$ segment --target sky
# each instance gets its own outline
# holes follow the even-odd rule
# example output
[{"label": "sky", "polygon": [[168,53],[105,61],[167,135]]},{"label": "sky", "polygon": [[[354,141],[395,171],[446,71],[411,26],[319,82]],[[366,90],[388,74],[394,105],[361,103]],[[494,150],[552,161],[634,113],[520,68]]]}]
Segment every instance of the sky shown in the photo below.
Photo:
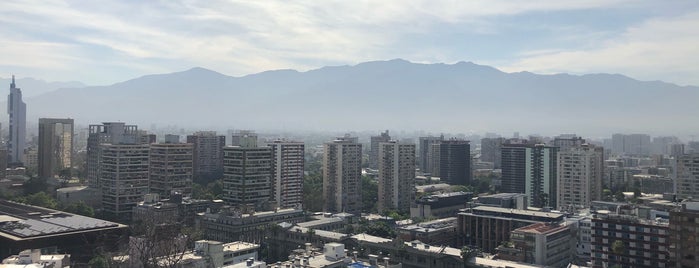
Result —
[{"label": "sky", "polygon": [[3,0],[0,4],[0,76],[30,77],[51,81],[79,81],[92,85],[107,85],[148,74],[176,72],[199,66],[230,75],[239,76],[275,69],[293,69],[304,71],[330,65],[352,65],[367,61],[400,58],[419,63],[451,63],[466,61],[493,66],[507,72],[527,71],[544,74],[557,73],[620,73],[644,81],[660,80],[681,85],[699,85],[699,0],[600,0],[578,1],[543,0],[518,1],[488,0],[397,0],[222,1],[218,0],[196,1],[165,0],[157,1],[122,0],[116,1]]}]

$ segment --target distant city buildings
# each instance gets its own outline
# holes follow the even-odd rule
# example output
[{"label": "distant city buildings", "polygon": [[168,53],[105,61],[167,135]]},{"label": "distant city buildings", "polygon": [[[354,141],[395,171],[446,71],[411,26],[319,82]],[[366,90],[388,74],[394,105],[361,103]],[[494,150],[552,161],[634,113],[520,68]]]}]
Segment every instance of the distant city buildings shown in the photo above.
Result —
[{"label": "distant city buildings", "polygon": [[65,119],[39,118],[38,163],[38,175],[41,179],[60,175],[61,171],[72,168],[74,147],[73,145],[74,137],[74,124],[73,119]]},{"label": "distant city buildings", "polygon": [[334,140],[324,144],[323,170],[323,198],[324,202],[323,209],[327,212],[345,212],[357,215],[361,214],[362,197],[361,186],[362,180],[361,176],[362,146],[356,137],[345,136],[339,137]]},{"label": "distant city buildings", "polygon": [[378,209],[379,213],[386,213],[387,211],[394,210],[402,212],[409,212],[411,204],[414,200],[415,194],[415,144],[409,143],[403,143],[396,141],[379,142],[378,148],[379,174],[378,178],[379,182],[378,187]]},{"label": "distant city buildings", "polygon": [[8,152],[9,156],[8,161],[11,165],[17,166],[17,165],[21,166],[24,158],[24,151],[26,147],[26,105],[22,99],[22,91],[16,87],[14,74],[10,86],[10,94],[8,95],[7,108],[9,119],[9,132],[7,144]]},{"label": "distant city buildings", "polygon": [[612,146],[611,150],[612,154],[621,155],[621,154],[636,155],[649,155],[651,152],[651,139],[649,135],[643,134],[613,134],[612,137]]},{"label": "distant city buildings", "polygon": [[200,131],[187,136],[186,142],[193,145],[193,177],[195,182],[208,182],[213,180],[222,178],[223,172],[223,147],[225,147],[226,141],[226,137],[222,135],[217,135],[215,131]]},{"label": "distant city buildings", "polygon": [[276,140],[266,145],[272,150],[272,200],[277,207],[288,208],[297,206],[303,203],[304,164],[305,160],[305,146],[303,142],[290,141],[284,140]]},{"label": "distant city buildings", "polygon": [[374,169],[378,169],[379,165],[379,144],[383,142],[387,142],[391,140],[388,129],[377,136],[370,136],[370,140],[369,163],[369,168]]},{"label": "distant city buildings", "polygon": [[506,139],[499,137],[497,138],[485,138],[481,139],[481,155],[480,160],[483,162],[489,162],[493,163],[493,169],[500,169],[502,160],[501,156],[501,151],[502,145]]},{"label": "distant city buildings", "polygon": [[418,156],[419,166],[418,166],[422,173],[429,173],[433,172],[432,167],[431,169],[432,163],[432,159],[439,156],[432,155],[431,150],[431,144],[438,144],[444,139],[444,135],[437,137],[430,136],[424,137],[419,137],[419,152]]}]

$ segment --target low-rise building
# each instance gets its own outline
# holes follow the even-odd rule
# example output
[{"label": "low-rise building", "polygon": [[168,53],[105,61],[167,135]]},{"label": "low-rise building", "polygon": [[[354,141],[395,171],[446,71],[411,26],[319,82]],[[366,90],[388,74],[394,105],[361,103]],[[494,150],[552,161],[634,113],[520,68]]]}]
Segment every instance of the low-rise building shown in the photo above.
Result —
[{"label": "low-rise building", "polygon": [[5,267],[41,268],[47,267],[56,268],[70,267],[70,255],[66,254],[58,254],[50,255],[42,254],[40,249],[32,249],[30,250],[23,250],[17,255],[10,256],[4,259],[0,265],[0,268]]},{"label": "low-rise building", "polygon": [[519,209],[527,209],[528,205],[527,199],[527,195],[522,193],[499,193],[495,194],[483,196],[479,196],[474,202],[477,206],[487,206],[504,208]]},{"label": "low-rise building", "polygon": [[57,201],[62,205],[67,206],[71,204],[82,202],[91,207],[96,208],[100,208],[102,203],[102,198],[101,193],[99,190],[85,186],[73,186],[71,187],[67,187],[56,189],[56,193]]},{"label": "low-rise building", "polygon": [[452,217],[456,215],[460,209],[464,209],[473,196],[473,194],[469,192],[454,192],[452,193],[447,193],[424,196],[416,200],[410,209],[410,214],[411,218],[425,219],[426,218],[437,218]]},{"label": "low-rise building", "polygon": [[207,239],[225,242],[238,241],[243,241],[255,243],[260,243],[265,237],[273,226],[282,222],[295,223],[301,222],[304,218],[304,214],[303,210],[296,208],[280,209],[272,211],[253,212],[245,213],[233,207],[226,207],[217,212],[208,212],[199,213],[196,220],[196,225],[198,229],[202,231]]},{"label": "low-rise building", "polygon": [[551,267],[563,267],[569,264],[573,256],[573,250],[575,242],[570,226],[561,224],[536,223],[528,226],[518,228],[512,231],[509,243],[504,244],[498,247],[498,257],[507,260],[527,263]]},{"label": "low-rise building", "polygon": [[399,238],[405,241],[409,241],[418,240],[424,243],[436,245],[442,245],[455,246],[456,242],[456,227],[457,217],[450,217],[421,223],[398,227],[397,229]]}]

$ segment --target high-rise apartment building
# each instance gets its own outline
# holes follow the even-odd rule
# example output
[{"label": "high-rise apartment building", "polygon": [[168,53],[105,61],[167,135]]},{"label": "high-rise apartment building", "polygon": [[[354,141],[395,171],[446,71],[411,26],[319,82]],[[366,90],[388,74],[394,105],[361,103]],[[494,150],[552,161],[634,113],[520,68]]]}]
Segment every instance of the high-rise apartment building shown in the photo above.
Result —
[{"label": "high-rise apartment building", "polygon": [[651,139],[649,135],[643,134],[613,134],[612,139],[612,153],[618,155],[624,154],[631,155],[649,155],[651,152]]},{"label": "high-rise apartment building", "polygon": [[520,143],[506,142],[502,148],[502,186],[501,191],[508,193],[524,193],[528,195],[530,205],[537,207],[557,207],[557,148],[538,144]]},{"label": "high-rise apartment building", "polygon": [[[430,149],[429,156],[430,163],[428,163],[429,169],[431,172],[431,176],[436,177],[440,177],[441,175],[440,171],[441,171],[440,159],[441,153],[441,144],[439,143],[433,143],[435,144],[430,144]],[[439,157],[431,157],[433,156],[437,156]]]},{"label": "high-rise apartment building", "polygon": [[668,267],[684,268],[685,267],[699,267],[699,245],[697,245],[697,241],[699,234],[697,231],[699,228],[699,202],[685,202],[680,209],[670,212],[669,233],[669,254]]},{"label": "high-rise apartment building", "polygon": [[101,162],[100,156],[101,154],[102,144],[141,144],[140,134],[136,125],[127,125],[121,122],[106,122],[101,125],[89,125],[89,135],[87,141],[87,159],[86,163],[87,169],[87,181],[90,188],[99,189],[100,182],[99,178],[100,174]]},{"label": "high-rise apartment building", "polygon": [[24,158],[24,152],[26,145],[26,105],[22,99],[22,93],[20,89],[16,87],[14,74],[10,86],[10,94],[8,95],[7,108],[9,119],[8,151],[9,157],[8,162],[14,165],[21,165],[21,163]]},{"label": "high-rise apartment building", "polygon": [[303,203],[303,187],[304,173],[305,147],[303,142],[299,142],[283,140],[276,140],[266,145],[271,148],[272,154],[272,200],[276,203],[276,207],[289,208]]},{"label": "high-rise apartment building", "polygon": [[577,209],[589,207],[592,201],[601,200],[603,173],[604,175],[604,153],[602,147],[596,147],[593,145],[584,144],[579,146],[573,147],[559,151],[557,163],[558,165],[557,176],[558,196],[557,200],[560,209],[573,208]]},{"label": "high-rise apartment building", "polygon": [[552,146],[560,148],[559,149],[559,151],[562,151],[567,150],[574,147],[579,147],[587,142],[584,139],[574,134],[565,134],[554,138],[555,139],[551,142]]},{"label": "high-rise apartment building", "polygon": [[677,137],[671,136],[662,136],[660,137],[653,137],[652,142],[652,148],[651,153],[661,155],[670,155],[671,153],[671,147],[673,144],[677,144],[681,143],[679,139]]},{"label": "high-rise apartment building", "polygon": [[149,159],[150,165],[149,169],[150,177],[150,193],[157,193],[162,198],[169,198],[172,192],[177,192],[186,196],[192,194],[193,172],[193,145],[188,143],[171,142],[159,143],[150,144],[150,155]]},{"label": "high-rise apartment building", "polygon": [[361,174],[362,146],[356,137],[352,137],[346,135],[324,144],[323,173],[323,189],[324,211],[329,212],[345,212],[357,215],[361,213],[362,198],[361,185]]},{"label": "high-rise apartment building", "polygon": [[61,170],[72,168],[73,152],[74,148],[73,144],[74,138],[74,124],[73,119],[63,119],[41,118],[39,120],[38,162],[38,174],[40,178],[44,178],[53,177],[59,174]]},{"label": "high-rise apartment building", "polygon": [[391,140],[391,138],[389,135],[389,131],[387,130],[384,132],[380,133],[380,135],[376,136],[371,136],[370,140],[369,163],[369,168],[374,169],[378,169],[379,163],[378,155],[379,153],[379,143],[383,142],[387,142]]},{"label": "high-rise apartment building", "polygon": [[252,147],[257,147],[257,140],[258,136],[254,131],[250,130],[240,130],[240,131],[232,133],[231,138],[231,146]]},{"label": "high-rise apartment building", "polygon": [[424,173],[430,173],[434,171],[431,169],[432,157],[440,157],[431,155],[431,145],[440,143],[444,138],[443,134],[442,136],[436,137],[431,136],[423,137],[419,137],[419,151],[418,158],[420,171]]},{"label": "high-rise apartment building", "polygon": [[258,147],[257,142],[256,135],[250,135],[245,137],[239,142],[240,146],[228,146],[224,148],[223,180],[224,200],[228,205],[243,207],[266,207],[269,203],[271,196],[272,164],[272,152],[270,147]]},{"label": "high-rise apartment building", "polygon": [[676,175],[676,185],[677,197],[684,199],[690,197],[695,198],[699,197],[699,153],[692,153],[679,156],[677,160]]},{"label": "high-rise apartment building", "polygon": [[439,165],[440,169],[440,178],[442,182],[454,185],[465,185],[471,183],[471,164],[470,145],[469,141],[454,139],[440,141],[440,161]]},{"label": "high-rise apartment building", "polygon": [[194,174],[194,181],[199,182],[206,182],[221,178],[223,174],[223,147],[225,147],[226,139],[224,135],[218,135],[213,131],[205,131],[196,133],[187,136],[187,143],[193,144]]},{"label": "high-rise apartment building", "polygon": [[[661,267],[667,267],[669,242],[669,230],[667,221],[658,221],[654,219],[647,219],[631,214],[620,214],[612,212],[605,214],[599,213],[592,219],[591,234],[591,262],[593,268],[616,267],[652,268]],[[623,208],[618,211],[626,210]]]},{"label": "high-rise apartment building", "polygon": [[502,160],[501,157],[501,151],[502,145],[506,139],[500,137],[498,138],[485,138],[481,139],[481,153],[480,160],[484,162],[492,162],[495,169],[500,169]]},{"label": "high-rise apartment building", "polygon": [[132,210],[139,202],[143,200],[144,195],[149,193],[149,144],[102,144],[100,149],[99,170],[99,179],[102,192],[102,204],[103,210],[107,216],[120,220],[128,221],[132,214]]},{"label": "high-rise apartment building", "polygon": [[415,144],[409,143],[402,143],[395,141],[379,142],[378,151],[379,168],[378,203],[378,209],[379,213],[384,213],[389,210],[395,210],[405,212],[410,211],[410,207],[415,195]]}]

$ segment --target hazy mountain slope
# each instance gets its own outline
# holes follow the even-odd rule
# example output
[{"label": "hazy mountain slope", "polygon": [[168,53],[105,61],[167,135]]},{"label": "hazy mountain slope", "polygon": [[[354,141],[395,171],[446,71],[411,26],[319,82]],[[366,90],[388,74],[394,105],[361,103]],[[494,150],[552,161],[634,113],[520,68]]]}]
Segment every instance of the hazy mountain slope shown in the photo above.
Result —
[{"label": "hazy mountain slope", "polygon": [[307,128],[344,130],[357,129],[418,129],[476,131],[519,129],[523,131],[558,132],[603,129],[610,131],[656,130],[699,131],[699,127],[694,123],[699,115],[699,88],[678,86],[661,82],[640,82],[621,75],[597,74],[578,76],[564,74],[540,75],[529,73],[505,73],[491,67],[462,62],[455,64],[418,64],[400,60],[361,63],[355,66],[326,67],[306,72],[287,70],[271,71],[240,77],[232,77],[200,68],[169,74],[149,75],[109,86],[62,89],[27,99],[29,116],[68,116],[85,123],[116,120],[140,124],[158,123],[197,126],[219,125],[223,127],[300,129]]},{"label": "hazy mountain slope", "polygon": [[[69,82],[49,82],[32,78],[16,78],[16,83],[22,90],[23,96],[24,98],[36,96],[62,88],[77,88],[86,86],[82,83],[73,81]],[[11,82],[11,77],[6,78],[0,78],[0,84],[6,86],[8,89]]]}]

